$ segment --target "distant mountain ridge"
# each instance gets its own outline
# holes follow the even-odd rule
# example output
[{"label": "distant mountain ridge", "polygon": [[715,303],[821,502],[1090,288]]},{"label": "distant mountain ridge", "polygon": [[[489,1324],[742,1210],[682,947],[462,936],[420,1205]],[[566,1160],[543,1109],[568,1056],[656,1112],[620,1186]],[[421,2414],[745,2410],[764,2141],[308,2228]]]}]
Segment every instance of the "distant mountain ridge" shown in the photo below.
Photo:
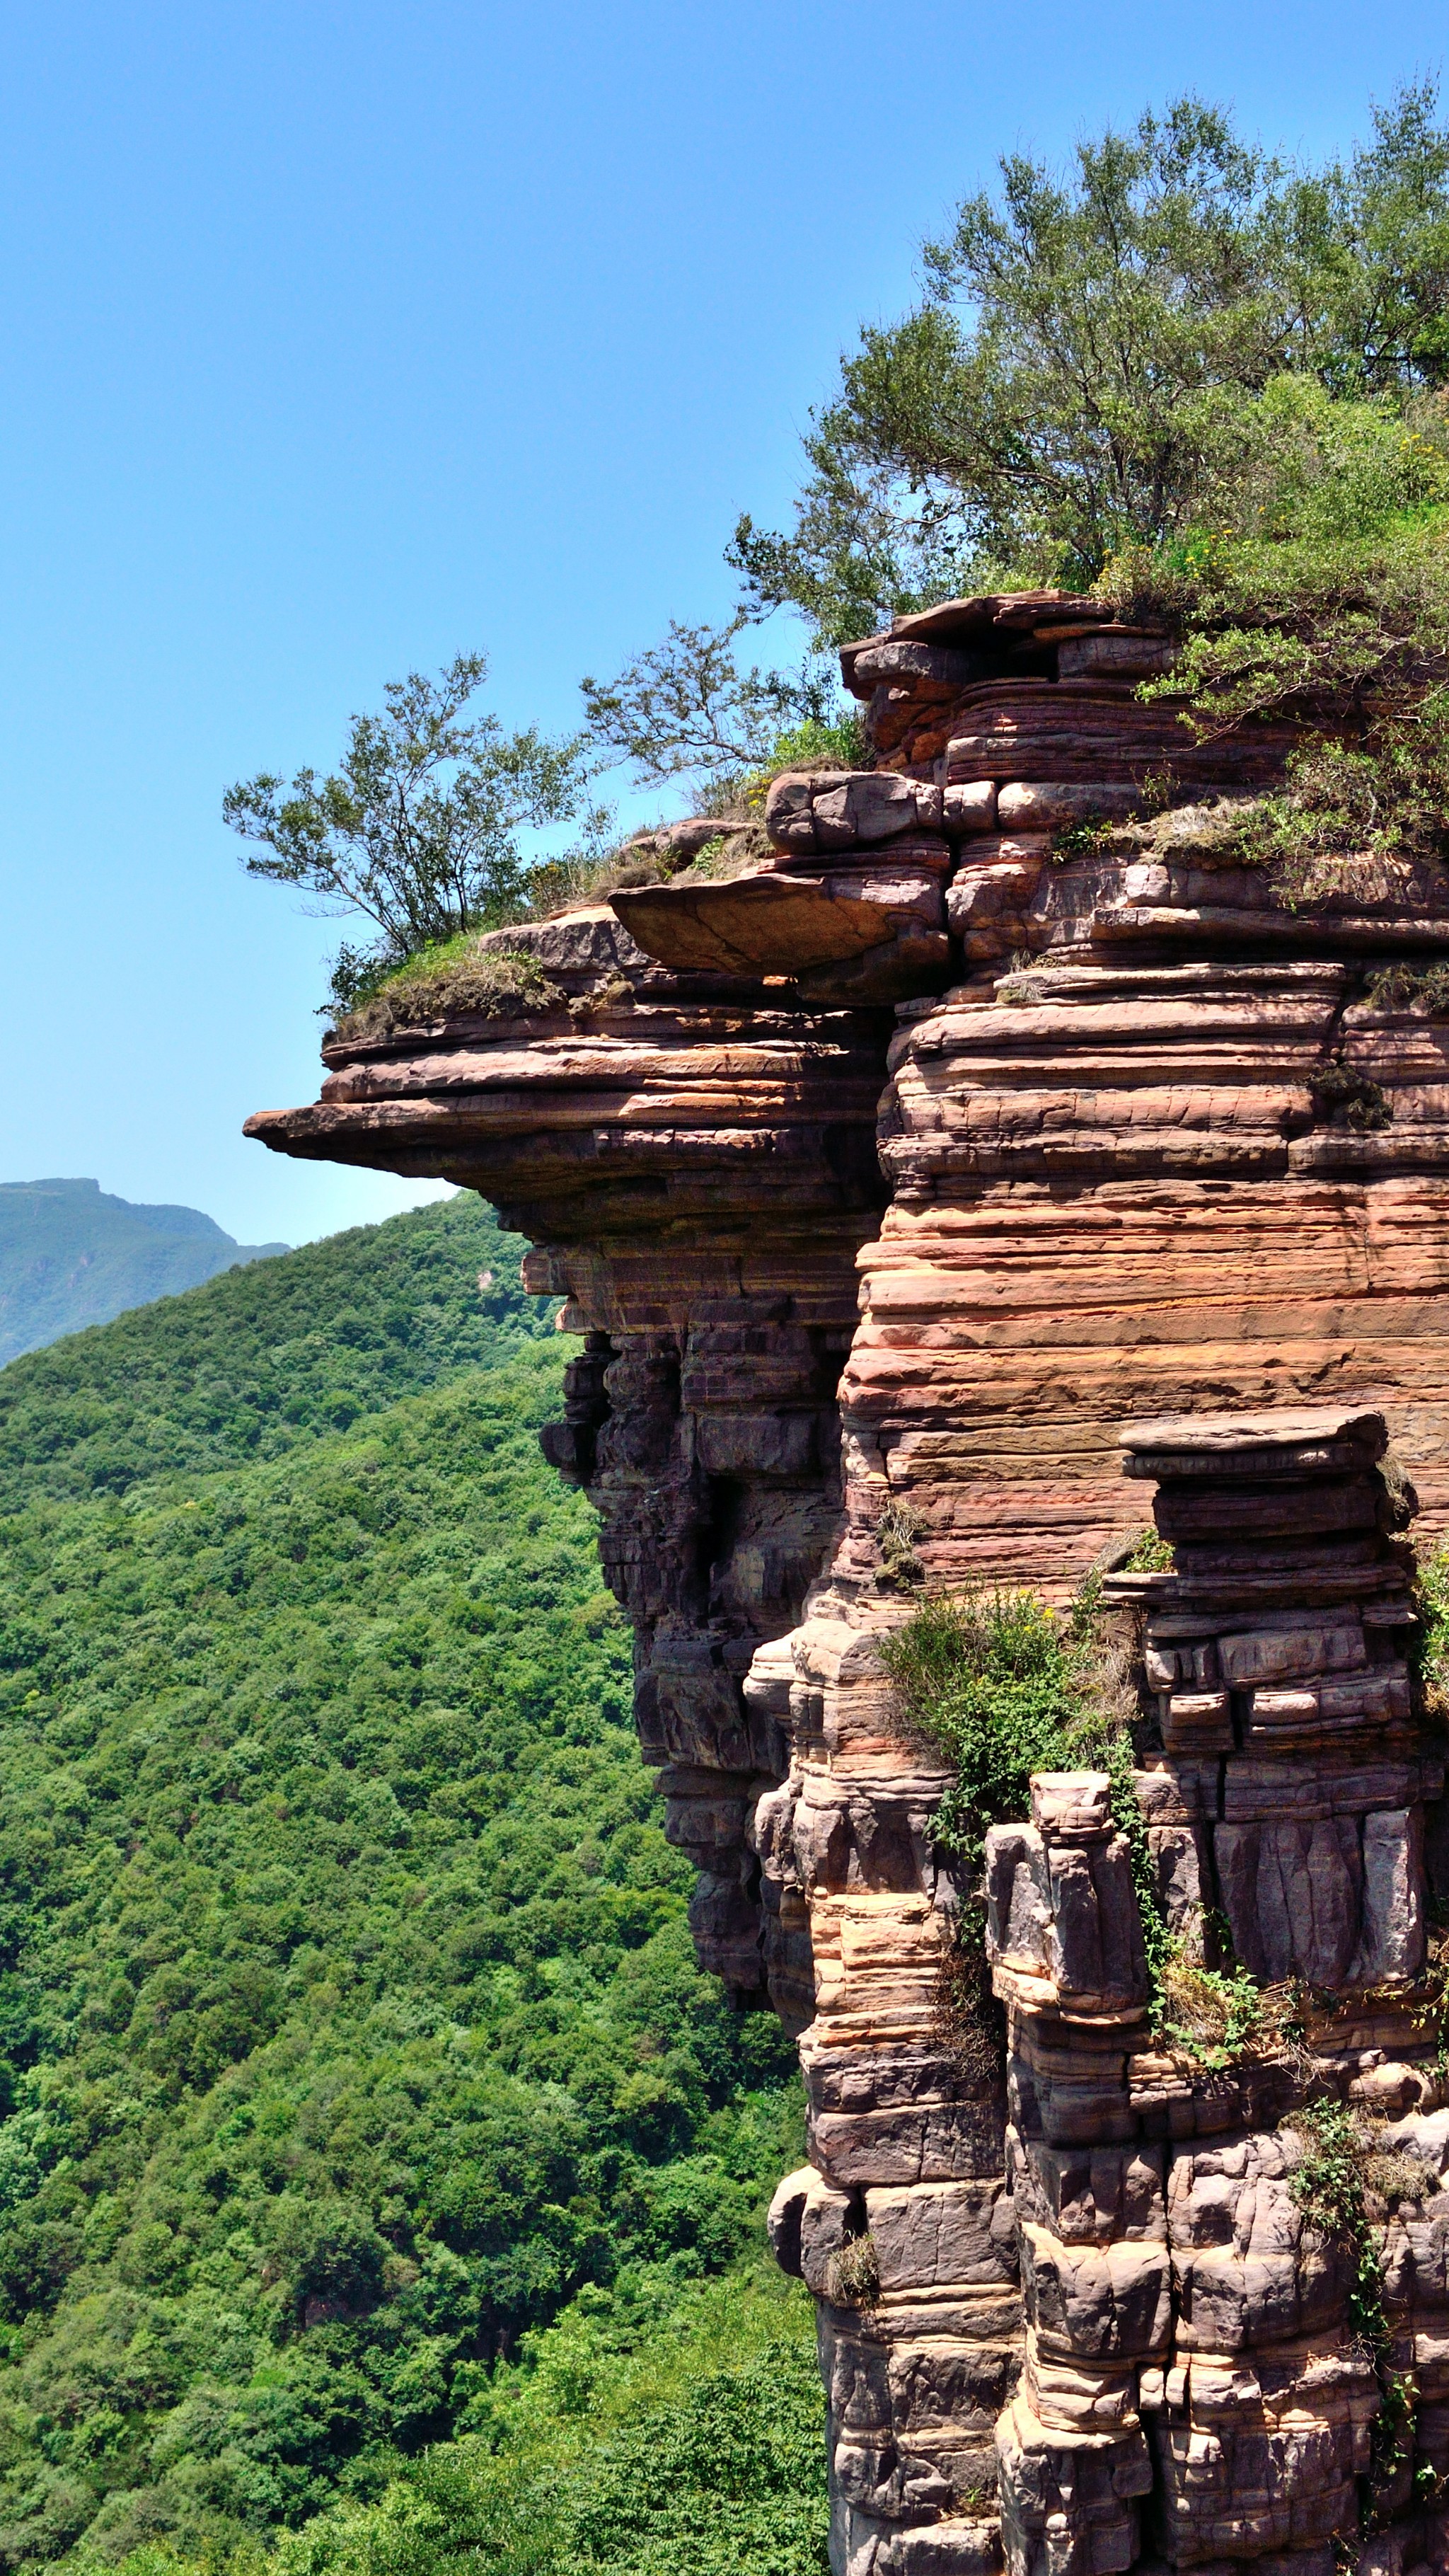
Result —
[{"label": "distant mountain ridge", "polygon": [[184,1206],[136,1204],[101,1191],[97,1180],[57,1178],[0,1184],[0,1365],[86,1327],[107,1323],[126,1310],[198,1286],[224,1270],[289,1251],[287,1243],[241,1246],[206,1214]]}]

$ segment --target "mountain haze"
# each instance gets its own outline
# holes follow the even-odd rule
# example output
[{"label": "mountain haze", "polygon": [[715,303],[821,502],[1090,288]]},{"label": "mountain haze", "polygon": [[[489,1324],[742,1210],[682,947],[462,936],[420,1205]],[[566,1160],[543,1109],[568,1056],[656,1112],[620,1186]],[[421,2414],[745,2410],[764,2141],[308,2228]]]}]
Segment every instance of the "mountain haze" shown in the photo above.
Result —
[{"label": "mountain haze", "polygon": [[96,1180],[59,1178],[0,1184],[0,1364],[89,1326],[107,1323],[123,1311],[198,1286],[223,1270],[287,1252],[286,1244],[240,1245],[207,1215],[188,1207],[131,1203],[100,1190]]}]

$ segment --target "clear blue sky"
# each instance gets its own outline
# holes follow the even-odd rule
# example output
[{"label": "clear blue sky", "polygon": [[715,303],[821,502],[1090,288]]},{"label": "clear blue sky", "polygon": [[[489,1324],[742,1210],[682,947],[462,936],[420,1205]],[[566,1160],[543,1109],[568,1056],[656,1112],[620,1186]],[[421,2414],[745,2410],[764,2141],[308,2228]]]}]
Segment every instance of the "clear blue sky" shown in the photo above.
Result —
[{"label": "clear blue sky", "polygon": [[312,1098],[326,928],[242,873],[217,811],[224,784],[263,766],[325,765],[387,678],[480,644],[493,655],[493,703],[510,722],[574,723],[580,674],[609,673],[677,616],[716,616],[731,598],[720,550],[739,510],[778,521],[795,483],[799,430],[862,318],[891,316],[910,294],[916,246],[1009,147],[1062,155],[1076,135],[1188,86],[1235,106],[1248,131],[1313,157],[1363,132],[1369,98],[1442,61],[1442,7],[1036,3],[1016,8],[736,0],[729,6],[363,0],[130,0],[127,4],[2,9],[0,543],[7,611],[0,641],[0,851],[7,939],[0,1179],[89,1174],[126,1197],[197,1204],[243,1239],[306,1238],[408,1204],[421,1193],[385,1178],[282,1163],[239,1137],[248,1111]]}]

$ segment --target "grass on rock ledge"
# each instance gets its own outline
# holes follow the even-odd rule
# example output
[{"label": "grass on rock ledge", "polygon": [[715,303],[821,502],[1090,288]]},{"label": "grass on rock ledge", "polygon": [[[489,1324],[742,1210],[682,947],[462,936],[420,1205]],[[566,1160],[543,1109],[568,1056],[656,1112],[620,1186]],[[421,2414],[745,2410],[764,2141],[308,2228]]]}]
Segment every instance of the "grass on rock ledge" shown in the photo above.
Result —
[{"label": "grass on rock ledge", "polygon": [[352,1010],[336,1015],[332,1025],[339,1038],[357,1040],[385,1036],[395,1029],[460,1016],[507,1019],[564,1008],[565,994],[546,977],[536,958],[521,948],[484,945],[484,935],[466,932],[446,941],[431,943],[378,981],[372,992]]},{"label": "grass on rock ledge", "polygon": [[859,768],[867,759],[861,719],[852,711],[834,722],[810,718],[779,736],[768,760],[756,769],[719,781],[699,809],[735,827],[708,843],[684,869],[669,855],[662,825],[657,849],[649,834],[636,835],[599,856],[583,852],[541,865],[531,873],[527,907],[513,918],[430,945],[393,963],[375,963],[353,977],[356,1000],[345,1012],[330,1004],[326,1014],[341,1039],[382,1038],[396,1029],[456,1016],[511,1018],[563,1007],[564,997],[525,948],[483,942],[590,902],[602,901],[615,890],[657,882],[718,883],[755,865],[769,852],[761,821],[770,783],[784,771],[796,768]]}]

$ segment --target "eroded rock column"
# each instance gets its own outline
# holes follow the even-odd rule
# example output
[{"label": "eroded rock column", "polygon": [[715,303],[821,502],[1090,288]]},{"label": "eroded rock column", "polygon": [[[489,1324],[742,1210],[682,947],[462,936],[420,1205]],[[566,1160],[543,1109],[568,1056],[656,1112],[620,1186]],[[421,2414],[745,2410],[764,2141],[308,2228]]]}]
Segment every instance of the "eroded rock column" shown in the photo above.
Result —
[{"label": "eroded rock column", "polygon": [[948,1781],[939,1767],[902,1749],[869,1631],[819,1612],[792,1640],[789,1676],[777,1649],[766,1661],[790,1710],[793,1757],[789,1781],[762,1804],[757,1830],[767,1880],[803,1906],[814,1963],[815,2014],[801,2040],[812,2164],[782,2184],[771,2211],[771,2234],[785,2267],[801,2272],[819,2301],[821,2352],[829,2405],[834,2564],[847,2576],[987,2576],[1000,2565],[994,2424],[1020,2369],[1020,2301],[1015,2231],[1005,2177],[1005,2100],[1001,2065],[991,2046],[962,2047],[942,1995],[957,1897],[932,1842],[932,1816]]},{"label": "eroded rock column", "polygon": [[[1417,1621],[1402,1528],[1413,1496],[1384,1466],[1383,1418],[1365,1411],[1180,1418],[1127,1432],[1127,1471],[1176,1553],[1171,1573],[1109,1577],[1108,1594],[1143,1623],[1144,1741],[1133,1831],[1106,1773],[1037,1777],[1029,1817],[990,1833],[985,1878],[993,1983],[1006,2015],[1005,2083],[964,2051],[940,1985],[958,1896],[931,1845],[931,1812],[947,1782],[900,1741],[871,1639],[900,1608],[821,1594],[789,1653],[758,1658],[754,1683],[791,1722],[793,1767],[756,1822],[767,1877],[804,1907],[816,1963],[816,2017],[803,2036],[812,2164],[781,2186],[771,2217],[778,2253],[815,2291],[830,2408],[835,2564],[850,2576],[1067,2576],[1190,2568],[1205,2576],[1416,2576],[1449,2563],[1437,2482],[1449,2471],[1449,2132],[1426,1986],[1426,1819],[1436,1833],[1444,1756],[1421,1714],[1411,1656]],[[1313,2134],[1293,2118],[1316,2101],[1351,2111],[1370,2147],[1416,2158],[1425,2196],[1378,2208],[1386,2341],[1368,2350],[1349,2308],[1355,2247],[1315,2226],[1294,2184]],[[1241,2049],[1156,2037],[1132,1841],[1183,1963],[1247,1968],[1268,1999]],[[1383,2430],[1392,2379],[1409,2411],[1400,2437]]]},{"label": "eroded rock column", "polygon": [[[1425,2016],[1424,1807],[1443,1793],[1443,1756],[1424,1734],[1406,1654],[1416,1623],[1404,1550],[1392,1534],[1407,1505],[1379,1470],[1387,1435],[1378,1415],[1324,1413],[1178,1419],[1127,1432],[1128,1475],[1156,1480],[1156,1524],[1177,1550],[1174,1572],[1113,1578],[1108,1590],[1145,1614],[1147,1667],[1161,1739],[1135,1782],[1160,1903],[1188,1958],[1241,1961],[1268,1990],[1272,2008],[1238,2053],[1153,2042],[1126,1850],[1103,1774],[1035,1781],[1032,1823],[995,1829],[988,1841],[989,1944],[1010,2023],[1011,2157],[1026,2293],[1026,2372],[1000,2430],[1003,2527],[1011,2576],[1081,2576],[1133,2566],[1325,2576],[1337,2565],[1397,2571],[1444,2566],[1449,2524],[1432,2502],[1443,2459],[1441,2378],[1449,2304],[1430,2312],[1449,2234],[1439,2076]],[[1426,2197],[1376,2245],[1396,2339],[1375,2356],[1350,2321],[1353,2244],[1315,2228],[1294,2185],[1313,2137],[1294,2117],[1315,2100],[1349,2107],[1423,2164]],[[1392,2451],[1382,2431],[1388,2373],[1399,2370],[1413,2415]]]}]

